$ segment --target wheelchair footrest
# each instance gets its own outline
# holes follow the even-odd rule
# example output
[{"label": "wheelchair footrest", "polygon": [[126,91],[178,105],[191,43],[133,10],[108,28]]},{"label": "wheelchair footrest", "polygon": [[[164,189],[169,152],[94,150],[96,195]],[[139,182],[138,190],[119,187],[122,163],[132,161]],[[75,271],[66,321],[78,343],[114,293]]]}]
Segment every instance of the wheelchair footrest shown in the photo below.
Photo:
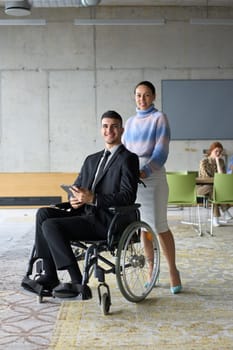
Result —
[{"label": "wheelchair footrest", "polygon": [[25,276],[22,281],[21,284],[22,287],[26,290],[30,292],[32,292],[40,296],[44,295],[45,296],[52,296],[52,295],[51,291],[46,290],[45,291],[43,286],[36,282],[36,280],[33,280],[31,279],[27,276]]}]

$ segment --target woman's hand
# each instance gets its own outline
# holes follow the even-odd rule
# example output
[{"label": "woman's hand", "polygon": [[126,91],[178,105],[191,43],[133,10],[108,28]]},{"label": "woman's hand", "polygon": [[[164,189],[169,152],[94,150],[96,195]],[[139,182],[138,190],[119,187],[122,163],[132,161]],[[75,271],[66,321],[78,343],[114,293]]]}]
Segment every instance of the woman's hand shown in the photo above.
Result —
[{"label": "woman's hand", "polygon": [[217,168],[217,172],[220,173],[224,173],[222,165],[220,161],[221,156],[220,158],[220,156],[216,156],[215,160],[216,162]]},{"label": "woman's hand", "polygon": [[146,178],[146,173],[144,171],[140,171],[140,178],[142,179]]}]

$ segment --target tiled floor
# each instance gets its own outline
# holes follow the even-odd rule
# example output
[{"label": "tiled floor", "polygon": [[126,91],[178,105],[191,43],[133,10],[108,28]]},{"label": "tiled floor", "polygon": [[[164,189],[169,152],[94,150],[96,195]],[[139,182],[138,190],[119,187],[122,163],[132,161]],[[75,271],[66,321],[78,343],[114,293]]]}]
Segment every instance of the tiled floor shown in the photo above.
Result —
[{"label": "tiled floor", "polygon": [[108,276],[112,297],[111,313],[107,316],[103,316],[99,308],[96,288],[97,282],[93,279],[90,284],[93,291],[93,299],[86,301],[62,301],[58,299],[45,299],[41,305],[37,303],[36,296],[21,289],[20,284],[22,277],[25,272],[34,234],[34,210],[5,210],[1,209],[0,215],[0,349],[9,350],[30,350],[55,349],[59,350],[86,349],[121,349],[125,347],[136,350],[151,349],[165,350],[176,349],[182,350],[203,349],[215,350],[232,349],[233,339],[233,329],[232,325],[233,313],[233,274],[232,270],[233,260],[232,240],[233,232],[233,222],[214,230],[215,234],[212,238],[206,233],[200,238],[192,226],[179,224],[179,218],[180,212],[176,210],[169,211],[170,224],[175,236],[177,249],[177,260],[182,278],[184,290],[180,295],[171,295],[169,289],[167,266],[162,255],[160,283],[144,302],[137,304],[131,303],[125,300],[116,286],[115,276]]}]

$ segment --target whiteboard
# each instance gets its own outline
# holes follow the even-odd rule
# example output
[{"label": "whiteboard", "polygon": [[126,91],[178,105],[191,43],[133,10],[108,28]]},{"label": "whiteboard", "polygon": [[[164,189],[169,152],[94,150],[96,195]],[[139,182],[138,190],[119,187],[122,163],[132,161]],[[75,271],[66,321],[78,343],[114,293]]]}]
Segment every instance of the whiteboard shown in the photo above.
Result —
[{"label": "whiteboard", "polygon": [[214,140],[233,139],[233,80],[162,80],[161,92],[162,92],[162,111],[167,114],[170,123],[172,140],[201,140],[210,139]]}]

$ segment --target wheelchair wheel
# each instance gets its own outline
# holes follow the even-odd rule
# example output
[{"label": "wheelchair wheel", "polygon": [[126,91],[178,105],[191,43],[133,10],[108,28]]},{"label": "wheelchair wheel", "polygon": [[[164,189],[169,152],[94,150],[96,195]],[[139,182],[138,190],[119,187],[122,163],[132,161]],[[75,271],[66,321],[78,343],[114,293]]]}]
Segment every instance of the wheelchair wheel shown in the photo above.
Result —
[{"label": "wheelchair wheel", "polygon": [[[135,302],[139,302],[145,299],[146,297],[151,291],[155,285],[159,275],[160,261],[160,249],[157,237],[150,226],[144,222],[140,221],[135,221],[124,230],[118,245],[116,259],[116,277],[119,288],[122,294],[128,301]],[[146,237],[151,243],[150,245],[151,249],[150,260],[146,255],[144,247],[143,235],[142,232],[146,232]],[[153,268],[150,276],[150,280],[148,283],[149,272],[149,268]]]},{"label": "wheelchair wheel", "polygon": [[108,294],[109,293],[104,293],[101,298],[101,308],[103,315],[107,315],[109,312],[111,303],[110,298]]}]

